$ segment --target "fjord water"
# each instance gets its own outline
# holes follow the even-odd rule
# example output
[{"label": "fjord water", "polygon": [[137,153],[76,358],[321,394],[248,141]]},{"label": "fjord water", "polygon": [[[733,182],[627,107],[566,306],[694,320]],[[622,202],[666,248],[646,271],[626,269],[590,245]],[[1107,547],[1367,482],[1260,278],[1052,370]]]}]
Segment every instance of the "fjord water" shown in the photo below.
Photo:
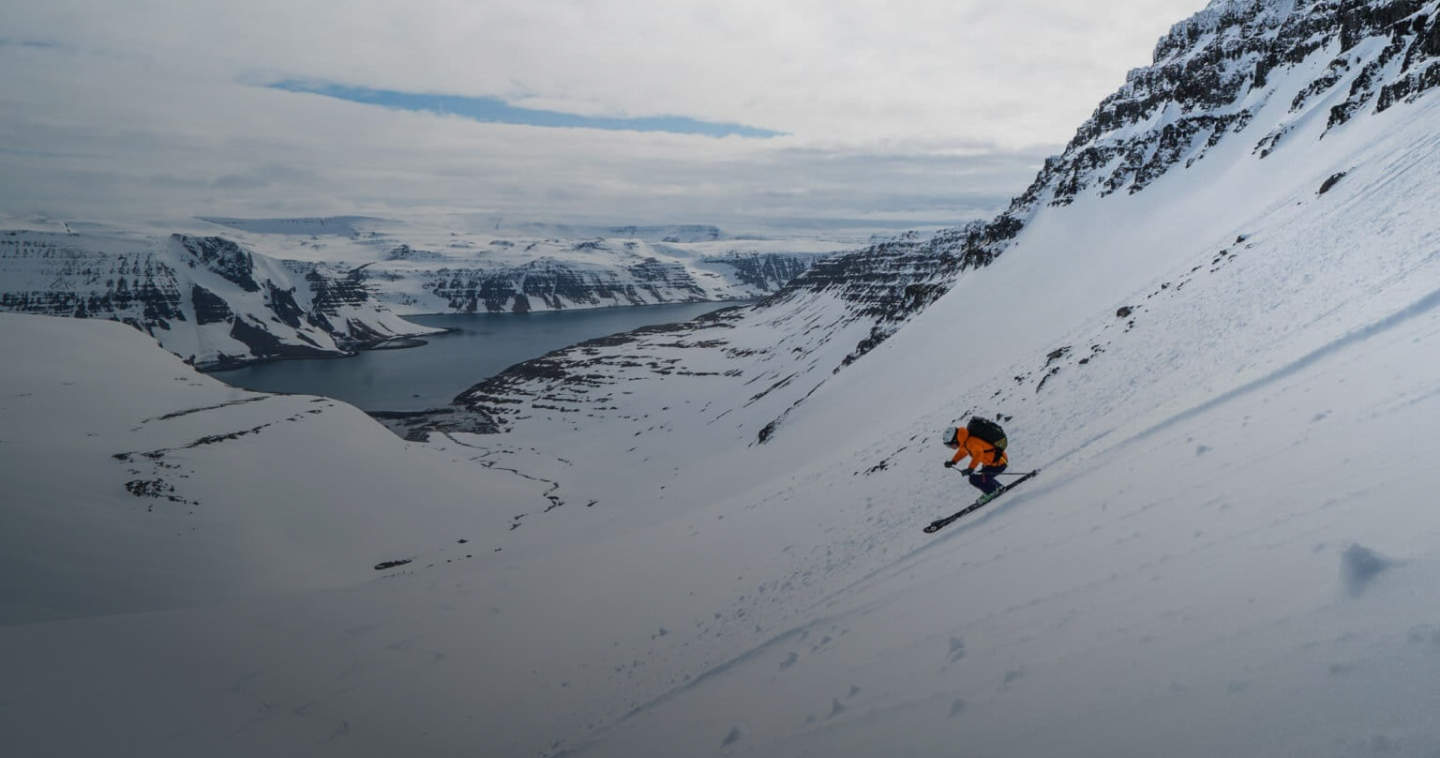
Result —
[{"label": "fjord water", "polygon": [[368,411],[419,410],[447,405],[458,393],[512,365],[590,339],[652,325],[682,322],[737,303],[703,302],[510,314],[438,314],[406,316],[413,323],[452,330],[423,338],[427,344],[413,348],[365,351],[347,358],[280,360],[217,373],[213,376],[233,386],[254,390],[321,395],[338,399]]}]

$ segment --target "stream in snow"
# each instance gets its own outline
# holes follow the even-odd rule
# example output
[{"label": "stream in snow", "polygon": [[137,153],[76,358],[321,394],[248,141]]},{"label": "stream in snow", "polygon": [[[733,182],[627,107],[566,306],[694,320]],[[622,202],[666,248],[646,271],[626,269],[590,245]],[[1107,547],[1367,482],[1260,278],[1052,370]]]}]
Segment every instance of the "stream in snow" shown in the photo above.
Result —
[{"label": "stream in snow", "polygon": [[413,323],[452,330],[423,338],[427,344],[415,348],[365,351],[349,358],[284,360],[262,363],[212,375],[233,386],[262,391],[322,395],[338,399],[368,411],[418,410],[446,405],[462,391],[512,365],[590,339],[652,325],[682,322],[741,302],[704,302],[627,307],[536,312],[525,314],[433,314],[405,316]]}]

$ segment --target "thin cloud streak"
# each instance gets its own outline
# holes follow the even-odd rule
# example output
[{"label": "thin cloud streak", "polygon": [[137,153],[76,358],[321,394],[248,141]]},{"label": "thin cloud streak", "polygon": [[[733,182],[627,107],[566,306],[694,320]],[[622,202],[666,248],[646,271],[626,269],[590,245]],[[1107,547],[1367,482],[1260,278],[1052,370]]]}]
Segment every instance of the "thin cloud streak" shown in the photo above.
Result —
[{"label": "thin cloud streak", "polygon": [[332,83],[311,83],[295,81],[283,81],[267,85],[274,89],[295,93],[310,94],[394,109],[460,116],[487,123],[498,123],[559,128],[582,128],[623,131],[662,132],[677,134],[692,134],[715,137],[736,136],[754,138],[782,137],[782,132],[737,124],[701,121],[683,116],[636,117],[605,117],[513,106],[499,98],[404,92],[344,86]]}]

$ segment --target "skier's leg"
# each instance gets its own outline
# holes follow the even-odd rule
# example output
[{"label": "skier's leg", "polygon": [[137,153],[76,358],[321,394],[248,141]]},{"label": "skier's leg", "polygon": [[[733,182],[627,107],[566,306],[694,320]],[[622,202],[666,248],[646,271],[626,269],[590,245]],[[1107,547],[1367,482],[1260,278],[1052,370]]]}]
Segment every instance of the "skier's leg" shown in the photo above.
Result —
[{"label": "skier's leg", "polygon": [[970,477],[971,484],[987,495],[992,493],[1001,486],[995,477],[999,474],[1004,472],[1008,466],[1002,465],[1000,466],[984,466]]}]

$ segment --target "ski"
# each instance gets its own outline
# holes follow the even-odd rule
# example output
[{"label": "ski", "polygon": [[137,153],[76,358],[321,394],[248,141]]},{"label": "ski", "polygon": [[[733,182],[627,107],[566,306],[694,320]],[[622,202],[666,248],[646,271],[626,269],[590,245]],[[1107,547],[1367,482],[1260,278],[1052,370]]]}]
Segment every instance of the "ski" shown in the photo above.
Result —
[{"label": "ski", "polygon": [[933,533],[991,502],[1006,492],[1038,474],[1040,470],[1036,469],[1021,476],[1017,479],[1002,486],[990,496],[982,496],[973,503],[951,515],[933,522],[924,528],[924,532]]}]

